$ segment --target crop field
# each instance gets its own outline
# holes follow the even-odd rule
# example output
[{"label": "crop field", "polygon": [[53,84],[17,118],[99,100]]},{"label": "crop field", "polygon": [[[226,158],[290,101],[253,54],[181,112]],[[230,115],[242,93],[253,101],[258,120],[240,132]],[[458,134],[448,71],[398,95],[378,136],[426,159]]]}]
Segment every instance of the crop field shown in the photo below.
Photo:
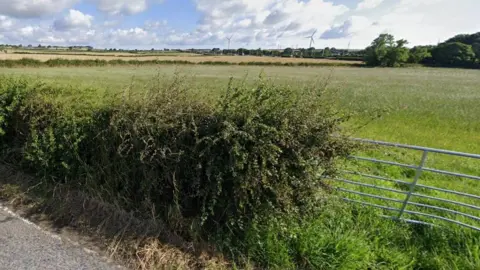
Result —
[{"label": "crop field", "polygon": [[207,62],[213,61],[226,62],[234,64],[250,62],[275,63],[328,63],[351,64],[358,64],[358,61],[323,59],[295,58],[266,57],[252,56],[230,56],[226,55],[220,56],[207,56],[192,54],[165,54],[167,55],[157,54],[153,55],[149,54],[145,55],[100,53],[91,53],[86,52],[81,54],[77,53],[67,54],[48,53],[28,54],[10,54],[0,53],[0,60],[19,60],[23,58],[27,58],[42,61],[46,61],[58,58],[72,60],[115,60],[119,59],[126,60],[137,60],[142,61],[149,60],[172,61],[186,61],[194,63]]},{"label": "crop field", "polygon": [[[54,50],[48,49],[32,50],[8,49],[6,54],[16,54],[28,56],[29,55],[52,55],[56,56],[69,55],[74,55],[97,56],[102,56],[125,57],[134,57],[157,56],[198,56],[199,54],[183,52],[168,51],[164,52],[139,52],[135,53],[129,52],[105,51],[97,50],[92,51],[68,50]],[[0,54],[5,54],[5,51],[1,51]]]},{"label": "crop field", "polygon": [[157,67],[126,67],[44,68],[0,69],[0,74],[10,74],[36,77],[63,84],[121,90],[132,84],[140,85],[147,84],[156,76],[168,77],[176,73],[183,74],[195,87],[203,90],[204,95],[217,96],[224,90],[230,77],[240,80],[254,81],[262,71],[276,83],[293,85],[298,84],[303,85],[316,81],[326,81],[336,96],[340,108],[355,114],[351,125],[367,125],[353,130],[355,136],[365,138],[474,153],[480,153],[480,94],[478,87],[480,83],[480,72],[473,70],[419,68],[403,69],[330,68],[314,67],[267,67],[209,66],[176,66],[166,65]]},{"label": "crop field", "polygon": [[[0,75],[16,78],[23,77],[67,90],[58,103],[75,103],[74,108],[86,106],[98,109],[111,97],[142,96],[144,91],[163,85],[173,85],[172,89],[188,89],[188,97],[174,97],[159,110],[168,110],[169,106],[188,100],[202,101],[206,104],[216,104],[226,92],[232,79],[237,84],[243,82],[246,90],[258,87],[259,76],[279,89],[309,89],[313,87],[325,88],[321,101],[332,106],[342,120],[341,131],[348,136],[480,154],[480,70],[425,68],[411,68],[293,67],[160,65],[135,67],[129,66],[58,68],[0,68]],[[263,267],[277,269],[478,269],[480,265],[480,238],[478,233],[460,227],[439,222],[443,227],[426,227],[392,222],[375,216],[384,212],[347,205],[333,199],[318,217],[300,223],[294,219],[288,221],[260,223],[252,235],[248,233],[242,245],[234,244],[230,238],[222,238],[220,250],[237,255],[238,250]],[[420,179],[420,184],[455,190],[480,196],[480,181],[462,180],[455,177],[424,173]],[[480,160],[470,160],[432,154],[427,161],[427,167],[480,176]],[[349,170],[361,170],[368,173],[400,180],[410,181],[416,170],[354,162],[341,163]],[[419,164],[421,153],[408,150],[389,151],[385,148],[360,150],[360,154],[410,164]],[[276,60],[275,58],[222,56],[216,57],[184,57],[190,61],[260,61],[256,59]],[[460,199],[454,194],[441,194],[434,191],[424,191],[429,194],[480,207],[480,200],[472,198]],[[478,211],[426,200],[418,200],[417,203],[427,203],[478,216]],[[393,183],[382,183],[355,176],[350,178],[365,183],[404,190],[409,188]],[[360,191],[402,200],[402,194],[387,194],[381,191],[341,184]],[[480,222],[473,222],[467,218],[452,215],[447,217],[480,227]],[[323,61],[309,59],[285,59],[281,61]],[[53,56],[35,55],[36,59],[46,60]],[[190,107],[203,113],[206,109],[199,109],[188,102]],[[304,94],[317,99],[311,92],[302,90]],[[172,81],[172,77],[179,78],[181,86]],[[183,56],[175,56],[171,59],[183,60]],[[298,98],[308,103],[308,96]],[[89,94],[80,97],[79,90]],[[381,203],[375,199],[370,199],[371,203]],[[44,100],[57,99],[52,95]],[[1,57],[18,57],[10,54]],[[64,57],[85,57],[69,55]],[[420,210],[412,206],[411,210]]]}]

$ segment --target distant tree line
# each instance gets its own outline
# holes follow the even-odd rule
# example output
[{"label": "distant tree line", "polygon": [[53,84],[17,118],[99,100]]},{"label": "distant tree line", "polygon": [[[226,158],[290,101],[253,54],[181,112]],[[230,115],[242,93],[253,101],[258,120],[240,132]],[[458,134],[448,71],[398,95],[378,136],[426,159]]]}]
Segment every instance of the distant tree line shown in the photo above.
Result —
[{"label": "distant tree line", "polygon": [[382,34],[373,41],[370,46],[366,48],[364,57],[367,65],[372,66],[395,67],[404,65],[409,63],[414,64],[422,64],[432,66],[475,68],[480,68],[480,32],[471,35],[465,34],[458,35],[445,41],[437,45],[421,46],[416,46],[410,49],[405,46],[409,43],[405,40],[395,40],[393,35],[387,34]]},{"label": "distant tree line", "polygon": [[295,49],[291,48],[279,49],[247,49],[243,48],[235,49],[226,49],[214,48],[210,50],[206,51],[198,50],[193,50],[198,53],[220,55],[256,56],[283,57],[306,58],[342,58],[354,60],[363,60],[364,54],[365,54],[363,50],[355,50],[357,51],[342,49],[331,48],[317,49],[313,47],[309,48],[301,48]]}]

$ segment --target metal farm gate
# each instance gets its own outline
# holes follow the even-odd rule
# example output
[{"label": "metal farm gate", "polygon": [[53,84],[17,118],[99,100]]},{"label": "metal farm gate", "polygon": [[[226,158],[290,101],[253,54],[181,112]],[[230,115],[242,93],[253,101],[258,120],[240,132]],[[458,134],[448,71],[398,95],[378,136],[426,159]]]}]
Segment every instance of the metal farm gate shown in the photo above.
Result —
[{"label": "metal farm gate", "polygon": [[[480,155],[415,146],[362,139],[353,139],[359,142],[375,146],[372,150],[367,150],[375,156],[376,151],[391,158],[365,156],[350,156],[351,161],[354,165],[344,169],[338,177],[325,179],[330,180],[343,199],[349,202],[356,203],[371,207],[382,209],[382,217],[409,222],[434,225],[444,222],[451,223],[480,231]],[[430,167],[429,158],[442,162],[448,167],[465,168],[470,173],[456,172]],[[418,158],[416,164],[407,164],[390,159],[397,159],[410,153],[409,159]],[[400,180],[389,175],[399,175]],[[394,151],[395,155],[389,155],[389,151]]]}]

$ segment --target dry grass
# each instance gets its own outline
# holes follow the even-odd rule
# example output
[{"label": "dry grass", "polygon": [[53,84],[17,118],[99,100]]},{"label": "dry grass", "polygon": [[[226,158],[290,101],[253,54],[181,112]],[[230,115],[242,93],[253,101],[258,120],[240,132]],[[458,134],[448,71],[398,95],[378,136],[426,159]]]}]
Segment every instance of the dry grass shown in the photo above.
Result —
[{"label": "dry grass", "polygon": [[114,205],[109,204],[97,198],[93,198],[77,191],[73,191],[63,186],[57,186],[53,188],[46,188],[38,180],[11,167],[0,164],[0,199],[8,202],[9,206],[21,212],[27,218],[41,224],[48,230],[71,232],[66,237],[81,238],[81,244],[95,250],[99,249],[111,259],[124,265],[129,269],[148,270],[163,269],[228,269],[232,266],[220,256],[212,255],[213,253],[209,247],[198,247],[169,232],[162,223],[155,219],[146,220],[138,218]]},{"label": "dry grass", "polygon": [[[15,53],[27,55],[36,55],[34,54],[43,55],[52,55],[56,56],[63,55],[86,55],[99,56],[122,57],[122,56],[129,57],[134,57],[157,56],[199,56],[199,54],[183,52],[174,52],[176,51],[168,52],[152,52],[144,51],[136,53],[126,52],[121,52],[99,51],[79,51],[57,50],[12,50],[10,49],[6,51],[10,54],[15,54]],[[0,54],[4,52],[2,51]]]},{"label": "dry grass", "polygon": [[284,63],[343,63],[358,64],[358,61],[339,60],[327,59],[294,58],[267,57],[251,56],[174,56],[143,56],[135,57],[117,54],[117,55],[106,54],[104,55],[81,55],[47,54],[42,53],[34,54],[6,54],[2,53],[0,56],[0,60],[18,60],[24,58],[29,58],[41,61],[46,61],[52,59],[57,59],[59,58],[73,60],[90,60],[94,59],[107,60],[123,59],[124,60],[150,60],[173,61],[187,61],[195,63],[213,61],[226,62],[238,64],[244,62],[254,62],[275,63],[279,62]]}]

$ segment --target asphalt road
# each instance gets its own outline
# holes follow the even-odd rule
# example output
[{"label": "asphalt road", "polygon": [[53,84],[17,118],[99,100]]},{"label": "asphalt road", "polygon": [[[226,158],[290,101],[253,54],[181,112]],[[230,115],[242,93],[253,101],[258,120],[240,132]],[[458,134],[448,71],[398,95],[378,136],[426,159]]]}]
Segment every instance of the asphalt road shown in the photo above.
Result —
[{"label": "asphalt road", "polygon": [[70,269],[74,270],[89,269],[119,269],[119,266],[114,266],[99,256],[83,248],[65,240],[58,236],[45,231],[39,227],[22,219],[0,205],[0,269],[6,269],[10,270],[19,269],[34,269],[38,270],[49,269]]}]

